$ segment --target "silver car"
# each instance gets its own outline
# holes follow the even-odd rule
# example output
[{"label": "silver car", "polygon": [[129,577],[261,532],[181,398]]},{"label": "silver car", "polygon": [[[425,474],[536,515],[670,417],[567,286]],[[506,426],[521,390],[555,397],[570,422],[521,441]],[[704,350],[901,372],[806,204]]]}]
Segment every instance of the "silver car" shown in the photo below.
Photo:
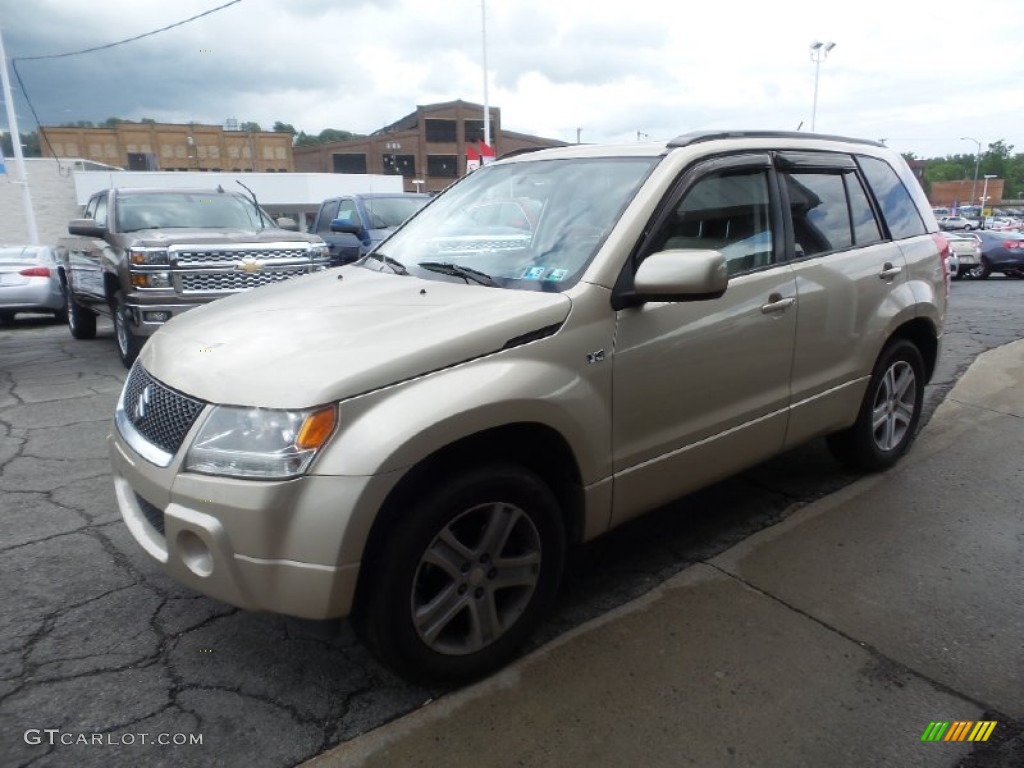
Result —
[{"label": "silver car", "polygon": [[50,246],[29,246],[0,247],[0,321],[9,325],[18,312],[41,312],[52,313],[62,322],[66,321],[65,305],[53,250]]}]

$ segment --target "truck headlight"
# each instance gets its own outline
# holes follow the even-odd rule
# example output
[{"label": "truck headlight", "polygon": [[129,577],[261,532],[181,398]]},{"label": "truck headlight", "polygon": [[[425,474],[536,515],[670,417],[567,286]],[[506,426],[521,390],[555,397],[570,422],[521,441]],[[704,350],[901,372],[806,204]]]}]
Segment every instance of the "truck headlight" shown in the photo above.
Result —
[{"label": "truck headlight", "polygon": [[134,248],[129,251],[129,262],[133,265],[166,265],[169,263],[168,252],[166,249],[154,248],[143,248]]},{"label": "truck headlight", "polygon": [[217,406],[209,413],[188,450],[185,461],[185,470],[201,473],[255,479],[286,479],[303,474],[333,432],[337,421],[337,409],[333,405],[315,409],[291,411],[250,407]]}]

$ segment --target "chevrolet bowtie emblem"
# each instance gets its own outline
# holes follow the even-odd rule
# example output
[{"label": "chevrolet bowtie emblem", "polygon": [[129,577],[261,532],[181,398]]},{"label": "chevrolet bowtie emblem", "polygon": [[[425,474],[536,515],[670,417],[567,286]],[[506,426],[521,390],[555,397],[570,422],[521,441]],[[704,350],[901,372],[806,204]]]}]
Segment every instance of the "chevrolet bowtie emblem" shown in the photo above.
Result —
[{"label": "chevrolet bowtie emblem", "polygon": [[236,268],[241,271],[249,273],[259,272],[263,269],[264,263],[261,261],[252,257],[244,257],[236,266]]}]

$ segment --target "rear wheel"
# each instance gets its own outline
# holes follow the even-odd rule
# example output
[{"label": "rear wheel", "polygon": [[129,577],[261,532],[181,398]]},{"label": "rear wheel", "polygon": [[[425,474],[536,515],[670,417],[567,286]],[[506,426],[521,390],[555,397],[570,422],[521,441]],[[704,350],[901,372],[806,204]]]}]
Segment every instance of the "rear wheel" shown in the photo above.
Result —
[{"label": "rear wheel", "polygon": [[918,348],[908,340],[899,339],[887,346],[877,362],[862,403],[857,420],[851,428],[829,436],[827,444],[837,459],[858,470],[879,471],[889,468],[907,451],[915,437],[922,411],[924,387],[924,364]]},{"label": "rear wheel", "polygon": [[145,342],[144,338],[136,335],[131,331],[126,309],[121,291],[116,291],[110,304],[113,319],[119,355],[126,369],[131,367]]},{"label": "rear wheel", "polygon": [[558,504],[543,480],[524,468],[508,464],[493,464],[468,470],[421,496],[406,513],[397,518],[360,576],[366,580],[353,621],[357,632],[378,659],[408,679],[425,684],[466,682],[491,672],[510,660],[548,609],[558,588],[565,557],[565,535]]},{"label": "rear wheel", "polygon": [[970,268],[966,275],[972,279],[987,279],[991,274],[991,266],[982,258],[979,264]]},{"label": "rear wheel", "polygon": [[74,299],[69,289],[65,287],[64,295],[65,299],[65,309],[70,332],[75,339],[93,339],[96,334],[96,326],[97,318],[94,312],[83,307]]}]

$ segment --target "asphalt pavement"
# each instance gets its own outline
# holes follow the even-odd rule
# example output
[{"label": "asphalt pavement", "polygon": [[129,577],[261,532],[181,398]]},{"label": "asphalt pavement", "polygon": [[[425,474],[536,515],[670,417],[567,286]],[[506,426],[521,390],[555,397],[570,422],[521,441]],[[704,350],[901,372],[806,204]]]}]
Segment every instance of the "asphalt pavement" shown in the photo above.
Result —
[{"label": "asphalt pavement", "polygon": [[[424,766],[558,766],[809,766],[1024,766],[1024,516],[1021,448],[1024,444],[1024,341],[979,356],[941,405],[909,454],[894,470],[858,480],[704,562],[690,566],[645,595],[579,627],[485,681],[452,694],[304,764],[305,768]],[[932,722],[972,723],[945,733],[969,736],[981,721],[996,723],[987,742],[921,740]]]}]

